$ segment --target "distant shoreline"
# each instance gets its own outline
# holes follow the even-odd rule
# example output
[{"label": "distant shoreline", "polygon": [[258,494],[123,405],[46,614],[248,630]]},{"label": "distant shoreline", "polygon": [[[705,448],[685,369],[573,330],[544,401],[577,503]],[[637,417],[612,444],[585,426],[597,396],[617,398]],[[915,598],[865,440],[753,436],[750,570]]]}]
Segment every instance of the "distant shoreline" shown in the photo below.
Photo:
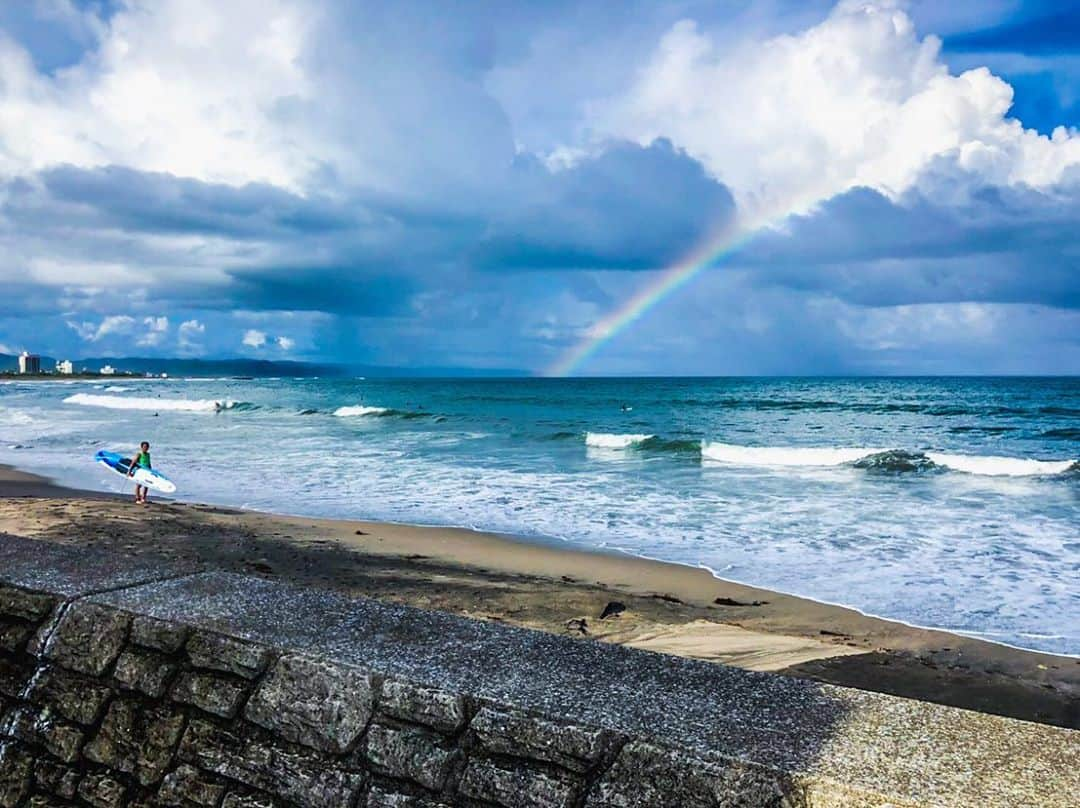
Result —
[{"label": "distant shoreline", "polygon": [[1080,663],[1076,659],[1029,651],[863,615],[854,610],[718,579],[703,569],[623,555],[527,541],[463,529],[299,517],[159,500],[148,508],[136,508],[125,496],[64,488],[42,477],[0,466],[0,530],[53,542],[101,546],[135,555],[192,561],[214,568],[253,573],[557,633],[804,677],[1068,726],[1077,724],[1076,700],[1080,695]]},{"label": "distant shoreline", "polygon": [[0,378],[5,380],[22,381],[82,381],[91,380],[95,381],[121,379],[128,381],[137,380],[159,380],[166,377],[159,375],[153,375],[149,376],[143,373],[125,372],[118,371],[112,374],[86,373],[61,374],[57,373],[25,374],[5,371],[0,373]]}]

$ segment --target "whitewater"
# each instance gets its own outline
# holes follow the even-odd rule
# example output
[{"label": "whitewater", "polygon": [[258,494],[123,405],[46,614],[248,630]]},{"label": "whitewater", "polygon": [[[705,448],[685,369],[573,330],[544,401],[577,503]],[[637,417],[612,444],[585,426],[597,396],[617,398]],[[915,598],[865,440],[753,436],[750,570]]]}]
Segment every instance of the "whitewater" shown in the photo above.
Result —
[{"label": "whitewater", "polygon": [[867,613],[1057,653],[1080,654],[1080,599],[1076,597],[1080,550],[1080,382],[1075,379],[686,379],[507,380],[213,379],[150,381],[124,379],[123,384],[11,382],[0,385],[0,460],[75,485],[113,491],[118,483],[91,462],[97,449],[129,451],[143,438],[153,443],[155,463],[175,480],[186,499],[300,514],[461,526],[654,558],[710,569],[718,576],[856,608]]},{"label": "whitewater", "polygon": [[79,393],[64,398],[64,403],[98,407],[110,409],[167,411],[202,412],[212,413],[233,408],[241,402],[212,399],[174,399],[158,397],[125,396]]}]

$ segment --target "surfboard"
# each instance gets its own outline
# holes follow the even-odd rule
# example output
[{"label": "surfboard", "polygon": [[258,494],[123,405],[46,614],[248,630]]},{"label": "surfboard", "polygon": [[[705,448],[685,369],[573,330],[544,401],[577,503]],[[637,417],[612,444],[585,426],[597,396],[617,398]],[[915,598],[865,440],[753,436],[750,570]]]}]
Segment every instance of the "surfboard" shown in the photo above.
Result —
[{"label": "surfboard", "polygon": [[135,473],[128,477],[132,461],[132,459],[117,453],[102,450],[95,453],[95,461],[135,483],[166,493],[172,493],[176,491],[176,485],[164,475],[154,469],[136,468]]}]

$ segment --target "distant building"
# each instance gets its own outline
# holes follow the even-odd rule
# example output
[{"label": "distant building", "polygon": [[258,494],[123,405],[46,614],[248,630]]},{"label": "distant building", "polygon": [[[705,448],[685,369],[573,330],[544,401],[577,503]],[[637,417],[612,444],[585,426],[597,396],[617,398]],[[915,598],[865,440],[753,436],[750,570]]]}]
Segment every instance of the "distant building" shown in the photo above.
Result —
[{"label": "distant building", "polygon": [[114,375],[117,371],[110,365],[104,365],[100,370],[100,375]]},{"label": "distant building", "polygon": [[24,351],[19,357],[19,374],[39,374],[41,371],[40,360],[40,356],[28,353]]},{"label": "distant building", "polygon": [[74,373],[74,367],[71,360],[56,361],[56,373],[64,375],[70,375]]}]

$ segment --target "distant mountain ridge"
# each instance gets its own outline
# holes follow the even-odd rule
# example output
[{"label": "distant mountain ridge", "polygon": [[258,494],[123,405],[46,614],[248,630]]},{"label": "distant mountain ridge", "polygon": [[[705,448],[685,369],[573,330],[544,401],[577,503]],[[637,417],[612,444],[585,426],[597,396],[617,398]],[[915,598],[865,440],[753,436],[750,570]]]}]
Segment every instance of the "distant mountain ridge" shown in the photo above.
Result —
[{"label": "distant mountain ridge", "polygon": [[[365,376],[398,378],[421,377],[509,377],[530,375],[523,371],[508,369],[476,369],[445,367],[407,368],[303,362],[287,360],[267,360],[242,358],[218,359],[156,358],[150,357],[88,357],[72,360],[76,371],[85,369],[94,373],[107,364],[121,372],[165,374],[172,376],[241,376],[266,377]],[[0,354],[0,372],[18,370],[18,355]],[[55,358],[42,355],[41,360],[42,371],[52,371],[56,362]]]}]

